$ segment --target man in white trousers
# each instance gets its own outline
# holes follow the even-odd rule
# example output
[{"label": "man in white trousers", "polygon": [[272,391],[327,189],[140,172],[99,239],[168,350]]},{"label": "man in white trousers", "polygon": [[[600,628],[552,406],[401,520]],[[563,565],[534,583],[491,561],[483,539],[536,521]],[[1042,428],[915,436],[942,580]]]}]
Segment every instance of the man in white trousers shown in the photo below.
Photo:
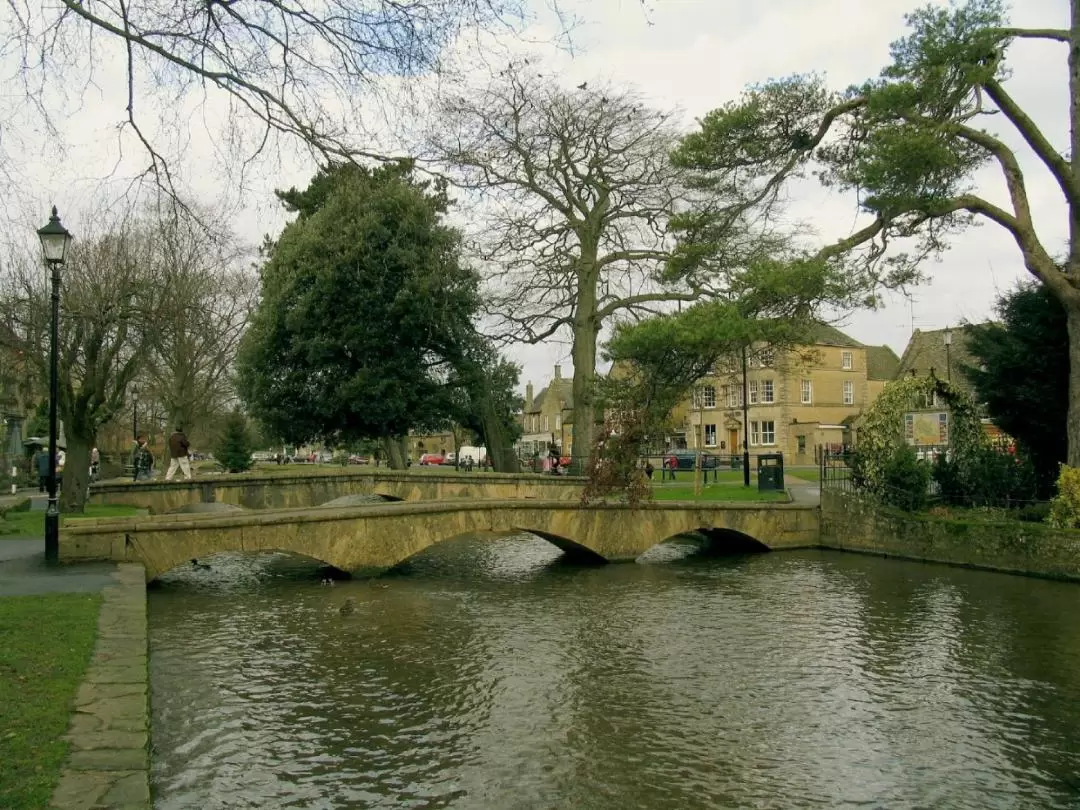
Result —
[{"label": "man in white trousers", "polygon": [[189,442],[181,427],[177,426],[169,438],[168,443],[170,462],[166,475],[166,480],[171,480],[176,472],[177,468],[183,471],[185,478],[190,480],[192,476],[189,459]]}]

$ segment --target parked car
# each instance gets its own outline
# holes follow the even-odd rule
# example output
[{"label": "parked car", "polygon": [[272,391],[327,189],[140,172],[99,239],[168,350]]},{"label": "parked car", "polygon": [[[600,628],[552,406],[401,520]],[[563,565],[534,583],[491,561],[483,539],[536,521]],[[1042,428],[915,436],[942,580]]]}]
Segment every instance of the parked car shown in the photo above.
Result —
[{"label": "parked car", "polygon": [[420,456],[419,464],[422,466],[436,466],[444,463],[444,458],[441,454],[433,453],[426,453]]},{"label": "parked car", "polygon": [[456,452],[449,452],[445,454],[441,463],[444,465],[454,465],[456,461]]},{"label": "parked car", "polygon": [[348,463],[358,465],[365,465],[370,463],[369,457],[365,455],[361,455],[353,454],[348,457]]}]

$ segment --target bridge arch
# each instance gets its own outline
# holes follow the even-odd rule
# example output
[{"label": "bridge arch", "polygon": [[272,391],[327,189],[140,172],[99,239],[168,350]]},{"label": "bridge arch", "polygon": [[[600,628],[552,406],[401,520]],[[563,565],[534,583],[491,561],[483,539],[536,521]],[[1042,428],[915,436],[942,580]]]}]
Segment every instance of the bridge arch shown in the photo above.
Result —
[{"label": "bridge arch", "polygon": [[200,572],[207,571],[212,572],[221,570],[221,560],[222,556],[253,558],[263,556],[281,556],[298,561],[304,561],[320,569],[320,576],[338,580],[351,579],[351,572],[343,571],[326,561],[302,552],[291,549],[279,549],[265,548],[256,550],[226,549],[206,553],[203,556],[180,561],[165,570],[157,570],[152,579],[148,576],[148,582],[159,582],[161,578],[171,573],[188,569]]}]

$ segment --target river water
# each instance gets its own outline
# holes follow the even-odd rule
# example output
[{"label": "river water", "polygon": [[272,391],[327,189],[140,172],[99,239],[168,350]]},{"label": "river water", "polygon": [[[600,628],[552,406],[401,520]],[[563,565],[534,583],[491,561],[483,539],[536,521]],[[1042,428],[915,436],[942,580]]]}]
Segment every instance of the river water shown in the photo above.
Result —
[{"label": "river water", "polygon": [[[176,569],[149,593],[155,808],[476,808],[481,810],[776,808],[1080,808],[1080,585],[828,552],[791,552],[727,558],[688,556],[693,546],[669,543],[637,563],[588,568],[560,564],[557,551],[540,539],[522,536],[495,541],[467,539],[441,544],[384,577],[321,587],[316,569],[284,555],[210,557],[211,570]],[[355,613],[340,615],[347,596],[355,599]]]}]

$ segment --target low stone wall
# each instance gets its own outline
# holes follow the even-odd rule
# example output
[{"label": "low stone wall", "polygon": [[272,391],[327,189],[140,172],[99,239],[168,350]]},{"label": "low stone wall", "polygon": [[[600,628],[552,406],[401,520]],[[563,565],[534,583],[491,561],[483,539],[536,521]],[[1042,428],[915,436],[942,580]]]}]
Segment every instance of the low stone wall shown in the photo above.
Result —
[{"label": "low stone wall", "polygon": [[490,499],[527,499],[573,501],[580,498],[584,479],[530,474],[506,474],[411,471],[330,469],[316,474],[215,474],[190,480],[114,481],[91,485],[87,502],[94,504],[128,505],[147,509],[153,514],[164,514],[190,504],[216,502],[236,505],[251,509],[291,509],[317,506],[347,495],[383,495],[402,500],[433,500],[463,498]]},{"label": "low stone wall", "polygon": [[826,548],[875,554],[920,561],[943,563],[1004,572],[1060,579],[1080,580],[1080,531],[1059,530],[1040,524],[1015,521],[1003,522],[962,521],[921,514],[909,514],[854,494],[826,489],[821,492],[821,545]]},{"label": "low stone wall", "polygon": [[49,806],[63,810],[150,809],[147,617],[144,568],[141,564],[123,563],[113,576],[116,583],[105,587],[98,625],[98,638],[93,657],[76,697],[75,710],[67,736],[71,750]]}]

